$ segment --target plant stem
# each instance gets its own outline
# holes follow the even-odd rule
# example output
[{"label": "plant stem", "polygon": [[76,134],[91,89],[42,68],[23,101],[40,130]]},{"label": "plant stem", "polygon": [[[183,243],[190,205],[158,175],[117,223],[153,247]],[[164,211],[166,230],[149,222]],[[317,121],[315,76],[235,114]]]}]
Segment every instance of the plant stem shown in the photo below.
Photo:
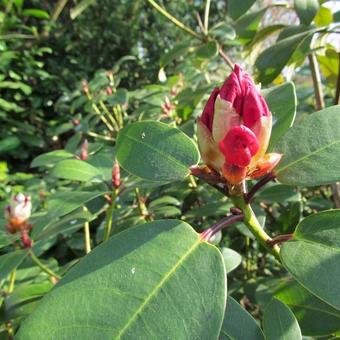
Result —
[{"label": "plant stem", "polygon": [[267,244],[272,247],[277,244],[280,243],[285,242],[293,238],[293,234],[282,234],[284,235],[279,235],[275,237],[269,241],[267,241]]},{"label": "plant stem", "polygon": [[119,189],[113,189],[111,196],[111,203],[107,211],[106,220],[105,226],[104,233],[103,241],[107,241],[109,239],[112,228],[112,218],[113,212],[115,208],[115,203],[118,193]]},{"label": "plant stem", "polygon": [[205,12],[204,19],[204,29],[206,36],[208,33],[209,18],[209,14],[210,8],[211,0],[206,0]]},{"label": "plant stem", "polygon": [[314,53],[312,53],[308,55],[308,57],[310,66],[313,82],[315,97],[316,103],[315,101],[315,106],[316,110],[321,110],[325,105],[323,95],[322,85],[320,73],[316,57]]},{"label": "plant stem", "polygon": [[336,105],[340,104],[340,51],[338,54],[338,60],[339,64],[338,69],[337,81],[336,88],[336,92],[334,101],[334,105]]},{"label": "plant stem", "polygon": [[86,134],[92,137],[108,141],[111,141],[112,143],[113,139],[107,136],[100,135],[94,132],[89,131],[87,132],[86,133]]},{"label": "plant stem", "polygon": [[233,70],[234,68],[234,64],[228,56],[223,52],[222,47],[220,47],[219,46],[218,51],[220,55],[231,69]]},{"label": "plant stem", "polygon": [[45,265],[36,257],[32,251],[30,253],[31,258],[39,268],[53,278],[55,278],[59,280],[61,279],[61,276],[60,276],[52,271],[52,270]]},{"label": "plant stem", "polygon": [[249,192],[245,194],[245,202],[247,203],[251,202],[251,201],[256,193],[260,189],[266,184],[272,180],[276,177],[273,173],[270,173],[265,176],[253,186]]},{"label": "plant stem", "polygon": [[139,188],[135,188],[135,193],[137,201],[138,208],[141,216],[148,222],[153,221],[153,219],[148,210],[145,204],[144,199],[140,194]]},{"label": "plant stem", "polygon": [[219,231],[234,223],[238,221],[242,221],[244,217],[242,213],[238,215],[229,215],[227,216],[217,223],[213,225],[208,229],[206,230],[200,235],[202,240],[209,241],[209,239]]},{"label": "plant stem", "polygon": [[178,27],[184,31],[188,33],[196,38],[201,39],[201,36],[195,32],[178,20],[163,8],[159,5],[153,0],[147,0],[156,10],[168,19]]},{"label": "plant stem", "polygon": [[65,7],[68,1],[69,0],[59,0],[56,5],[53,11],[51,18],[52,21],[56,21]]},{"label": "plant stem", "polygon": [[276,244],[272,247],[268,244],[272,239],[263,229],[254,213],[249,204],[246,203],[243,197],[235,197],[231,197],[231,198],[236,207],[242,210],[244,216],[243,221],[248,228],[256,238],[262,246],[274,255],[276,259],[280,261],[279,248]]},{"label": "plant stem", "polygon": [[[88,254],[91,250],[91,246],[90,229],[89,222],[85,222],[84,225],[84,245],[85,253]],[[85,205],[83,208],[84,211],[88,211],[88,210]]]}]

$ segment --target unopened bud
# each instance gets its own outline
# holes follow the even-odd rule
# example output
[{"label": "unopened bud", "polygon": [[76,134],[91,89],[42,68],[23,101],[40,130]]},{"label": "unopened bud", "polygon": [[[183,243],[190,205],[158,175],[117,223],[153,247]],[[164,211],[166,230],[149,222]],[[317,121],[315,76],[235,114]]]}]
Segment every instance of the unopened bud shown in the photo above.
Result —
[{"label": "unopened bud", "polygon": [[21,232],[21,240],[24,247],[25,248],[31,248],[32,246],[32,240],[31,240],[29,235],[28,232],[30,232],[26,229],[22,229]]},{"label": "unopened bud", "polygon": [[83,80],[82,85],[83,91],[87,96],[89,93],[89,85],[87,81],[85,80]]},{"label": "unopened bud", "polygon": [[80,159],[85,161],[86,160],[88,159],[88,142],[86,138],[82,144],[82,147],[80,157]]},{"label": "unopened bud", "polygon": [[114,166],[112,172],[112,183],[113,185],[116,189],[120,187],[121,183],[120,178],[120,168],[119,164],[117,160],[115,160]]},{"label": "unopened bud", "polygon": [[106,88],[106,94],[109,96],[111,96],[113,92],[112,88],[109,86],[107,87]]},{"label": "unopened bud", "polygon": [[9,205],[5,207],[5,217],[8,222],[6,228],[9,233],[15,233],[20,230],[27,228],[28,224],[27,223],[30,217],[32,205],[31,204],[31,200],[30,196],[26,196],[20,193],[12,197]]},{"label": "unopened bud", "polygon": [[72,119],[72,123],[74,126],[78,126],[80,124],[80,120],[78,119]]}]

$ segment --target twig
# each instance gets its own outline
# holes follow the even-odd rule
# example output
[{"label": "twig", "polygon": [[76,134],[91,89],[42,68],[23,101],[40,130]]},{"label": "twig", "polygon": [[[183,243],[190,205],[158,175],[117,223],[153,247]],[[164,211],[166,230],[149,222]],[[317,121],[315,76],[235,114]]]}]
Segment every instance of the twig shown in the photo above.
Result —
[{"label": "twig", "polygon": [[293,238],[293,234],[282,234],[284,235],[279,235],[275,237],[270,240],[267,240],[267,244],[271,247],[279,243],[282,243],[287,241]]},{"label": "twig", "polygon": [[60,280],[61,278],[61,276],[57,274],[45,265],[36,257],[32,251],[30,253],[31,258],[38,266],[43,271],[53,278]]},{"label": "twig", "polygon": [[163,8],[159,5],[153,0],[147,0],[155,9],[172,22],[178,27],[184,31],[188,33],[196,38],[201,39],[200,35],[195,32],[191,29],[178,20]]},{"label": "twig", "polygon": [[316,110],[320,110],[325,107],[321,78],[319,69],[317,61],[314,53],[312,53],[308,55],[308,57],[310,66],[313,82],[315,97],[315,106]]},{"label": "twig", "polygon": [[112,227],[112,220],[113,212],[115,208],[115,202],[119,192],[119,189],[115,188],[116,189],[113,189],[110,199],[111,201],[110,205],[107,211],[105,227],[104,232],[103,242],[109,239],[111,233]]},{"label": "twig", "polygon": [[258,190],[260,189],[266,184],[271,181],[277,177],[272,173],[270,173],[265,176],[253,186],[249,192],[245,194],[245,199],[246,203],[247,203],[251,202]]},{"label": "twig", "polygon": [[218,51],[220,55],[231,69],[233,70],[234,68],[234,64],[231,60],[223,51],[221,47],[219,47]]},{"label": "twig", "polygon": [[202,21],[200,16],[198,12],[196,10],[195,14],[198,24],[203,34],[206,35],[206,32]]},{"label": "twig", "polygon": [[217,223],[211,226],[211,227],[200,234],[201,239],[205,241],[209,241],[209,239],[219,231],[227,227],[236,222],[241,221],[242,221],[244,217],[243,213],[236,215],[229,215],[227,216]]},{"label": "twig", "polygon": [[206,0],[205,12],[204,19],[204,29],[206,36],[208,33],[209,18],[209,14],[210,8],[211,0]]},{"label": "twig", "polygon": [[[84,224],[84,245],[85,253],[88,254],[91,250],[91,246],[90,229],[89,223],[87,220]],[[84,205],[83,209],[85,212],[89,210]]]}]

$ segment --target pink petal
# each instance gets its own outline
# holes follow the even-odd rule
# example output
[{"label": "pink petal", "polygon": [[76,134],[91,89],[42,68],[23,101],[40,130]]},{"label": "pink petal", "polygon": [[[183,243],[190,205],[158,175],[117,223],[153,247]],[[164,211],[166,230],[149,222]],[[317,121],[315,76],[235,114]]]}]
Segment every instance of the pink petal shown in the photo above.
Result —
[{"label": "pink petal", "polygon": [[232,165],[236,165],[240,167],[245,167],[249,165],[251,161],[252,156],[256,154],[259,149],[259,144],[257,139],[254,133],[249,129],[242,125],[230,129],[224,139],[219,143],[219,147],[225,157],[226,161]]},{"label": "pink petal", "polygon": [[202,114],[199,119],[208,129],[211,133],[212,130],[214,114],[214,107],[216,98],[219,93],[219,89],[217,88],[215,88],[211,94],[205,106]]}]

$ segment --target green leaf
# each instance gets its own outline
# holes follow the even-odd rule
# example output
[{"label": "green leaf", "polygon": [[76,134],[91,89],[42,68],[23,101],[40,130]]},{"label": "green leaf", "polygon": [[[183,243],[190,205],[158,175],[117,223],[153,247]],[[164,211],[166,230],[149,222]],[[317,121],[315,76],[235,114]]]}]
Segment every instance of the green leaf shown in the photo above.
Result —
[{"label": "green leaf", "polygon": [[304,32],[294,35],[279,41],[272,46],[262,52],[256,60],[255,65],[259,72],[258,77],[258,81],[265,85],[270,83],[272,81],[279,75],[281,71],[288,62],[290,58],[298,47],[305,39],[313,34],[317,30],[313,29],[309,29]]},{"label": "green leaf", "polygon": [[316,25],[320,27],[321,26],[325,26],[330,25],[333,21],[333,17],[332,10],[326,7],[322,6],[319,9],[319,10],[316,15],[314,20]]},{"label": "green leaf", "polygon": [[294,7],[296,11],[301,22],[302,23],[307,25],[311,23],[319,9],[319,4],[318,0],[294,0]]},{"label": "green leaf", "polygon": [[39,19],[49,19],[50,17],[48,13],[48,12],[45,11],[40,9],[31,8],[29,9],[24,9],[22,12],[23,15],[26,16],[35,17]]},{"label": "green leaf", "polygon": [[235,28],[237,35],[240,39],[241,42],[245,44],[251,41],[254,37],[257,31],[260,24],[261,20],[267,9],[268,8],[264,8],[262,9],[248,14],[243,16],[237,20],[235,24]]},{"label": "green leaf", "polygon": [[74,158],[74,156],[72,153],[62,150],[56,150],[46,153],[42,154],[38,156],[32,161],[31,166],[32,167],[36,167],[49,165],[69,158]]},{"label": "green leaf", "polygon": [[88,8],[88,7],[96,2],[96,0],[83,0],[79,2],[78,3],[78,4],[70,10],[70,16],[72,20],[76,19],[80,14]]},{"label": "green leaf", "polygon": [[42,296],[48,292],[53,286],[52,282],[47,281],[42,283],[35,283],[23,284],[16,286],[14,291],[9,295],[5,298],[3,308],[4,317],[5,321],[13,320],[19,317],[23,317],[28,315],[32,313],[34,309],[37,305]]},{"label": "green leaf", "polygon": [[264,336],[259,326],[253,317],[232,298],[233,297],[228,296],[226,310],[224,318],[222,327],[219,338],[221,340],[264,340]]},{"label": "green leaf", "polygon": [[301,201],[301,196],[293,187],[286,185],[278,184],[275,184],[271,185],[266,185],[262,191],[258,194],[257,199],[262,202],[267,203],[278,203],[297,202]]},{"label": "green leaf", "polygon": [[50,218],[55,218],[61,216],[63,216],[73,211],[82,206],[87,202],[104,194],[105,192],[99,191],[95,192],[77,191],[69,191],[65,192],[59,192],[52,195],[48,203],[48,209]]},{"label": "green leaf", "polygon": [[141,225],[121,233],[105,242],[96,248],[71,269],[52,291],[45,296],[37,308],[23,323],[17,336],[18,340],[57,338],[73,339],[77,338],[100,339],[134,339],[137,334],[140,339],[162,338],[179,339],[217,339],[222,322],[225,306],[225,296],[226,286],[224,265],[220,252],[213,246],[201,240],[199,235],[186,223],[174,220],[164,220]]},{"label": "green leaf", "polygon": [[238,253],[232,249],[228,248],[223,248],[222,247],[221,252],[223,256],[226,269],[226,272],[229,273],[235,269],[241,264],[242,260],[242,256]]},{"label": "green leaf", "polygon": [[13,150],[17,148],[20,144],[20,140],[18,137],[14,136],[10,136],[5,138],[0,141],[0,154],[8,152]]},{"label": "green leaf", "polygon": [[294,84],[291,82],[278,86],[263,90],[262,93],[264,97],[273,116],[273,124],[271,137],[269,147],[269,151],[274,146],[280,137],[282,137],[293,124],[295,119],[297,101]]},{"label": "green leaf", "polygon": [[15,269],[20,265],[28,254],[28,250],[18,250],[7,254],[0,256],[0,277],[1,279],[5,278]]},{"label": "green leaf", "polygon": [[197,57],[204,59],[210,59],[216,56],[218,52],[218,47],[216,41],[209,41],[198,48],[195,53]]},{"label": "green leaf", "polygon": [[310,336],[320,336],[332,334],[340,330],[340,311],[332,307],[316,297],[294,280],[290,280],[284,284],[282,288],[275,294],[276,298],[288,305],[294,314],[301,328],[302,334]]},{"label": "green leaf", "polygon": [[264,331],[266,340],[291,339],[297,340],[302,339],[301,331],[297,322],[294,315],[286,305],[277,299],[273,299],[268,305],[265,310],[263,323],[264,325]]},{"label": "green leaf", "polygon": [[338,128],[340,124],[340,106],[333,106],[318,112],[314,113],[306,118],[298,125],[293,126],[280,140],[274,148],[275,151],[283,154],[283,157],[275,171],[280,182],[291,185],[313,186],[331,183],[340,180],[340,164],[338,157],[340,150],[340,129]]},{"label": "green leaf", "polygon": [[55,167],[53,168],[52,173],[54,176],[59,178],[73,180],[77,181],[86,182],[93,180],[97,180],[102,177],[100,171],[88,163],[84,161],[80,160],[64,160],[57,163]]},{"label": "green leaf", "polygon": [[160,67],[163,68],[170,63],[175,59],[180,57],[184,57],[188,52],[190,48],[190,43],[186,41],[187,42],[182,42],[177,44],[170,50],[166,53],[161,56],[160,61]]},{"label": "green leaf", "polygon": [[231,18],[235,20],[247,12],[250,8],[255,2],[257,0],[245,0],[241,1],[235,0],[228,0],[227,5],[228,3],[228,14]]},{"label": "green leaf", "polygon": [[32,88],[24,83],[20,82],[7,81],[3,81],[1,82],[0,83],[0,88],[11,89],[20,89],[24,94],[29,95],[31,94],[32,90]]},{"label": "green leaf", "polygon": [[116,148],[117,158],[122,167],[129,172],[139,177],[150,180],[157,181],[171,181],[183,179],[189,174],[189,167],[198,163],[199,155],[196,145],[182,132],[163,123],[151,121],[144,121],[131,124],[122,129],[118,135]]},{"label": "green leaf", "polygon": [[296,229],[292,240],[284,243],[281,250],[281,257],[284,265],[297,281],[319,298],[340,311],[340,226],[339,220],[340,218],[340,210],[333,210],[319,213],[310,216],[301,221]]}]

